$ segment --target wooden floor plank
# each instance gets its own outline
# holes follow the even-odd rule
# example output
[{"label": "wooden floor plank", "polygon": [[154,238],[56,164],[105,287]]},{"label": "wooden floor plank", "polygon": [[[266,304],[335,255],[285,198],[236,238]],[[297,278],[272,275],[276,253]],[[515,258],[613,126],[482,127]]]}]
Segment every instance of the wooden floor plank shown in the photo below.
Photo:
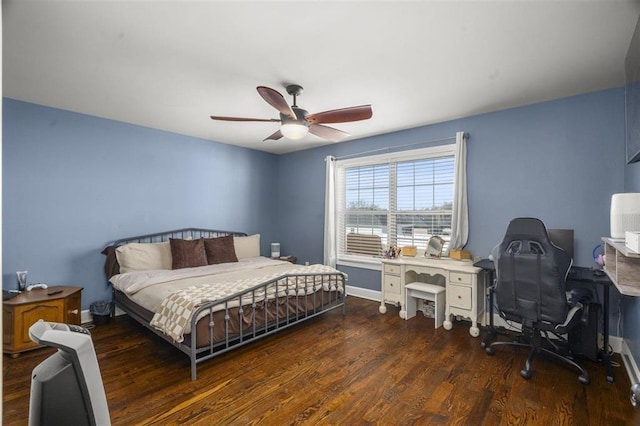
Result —
[{"label": "wooden floor plank", "polygon": [[[467,322],[455,323],[453,330],[433,329],[433,319],[418,316],[407,321],[400,319],[395,309],[389,308],[386,315],[379,314],[377,302],[349,297],[346,317],[336,310],[199,365],[197,381],[190,381],[189,358],[124,315],[91,330],[107,397],[112,423],[116,425],[179,424],[269,424],[285,425],[348,424],[484,425],[640,425],[640,414],[629,403],[629,381],[623,368],[615,368],[615,384],[606,383],[604,369],[600,364],[584,361],[591,378],[591,385],[580,385],[575,370],[543,357],[535,359],[533,378],[525,381],[519,374],[527,355],[526,350],[499,347],[494,356],[488,356],[480,346],[480,340],[469,335]],[[55,351],[45,348],[26,353],[15,359],[5,356],[3,368],[3,425],[23,425],[27,423],[31,370]]]}]

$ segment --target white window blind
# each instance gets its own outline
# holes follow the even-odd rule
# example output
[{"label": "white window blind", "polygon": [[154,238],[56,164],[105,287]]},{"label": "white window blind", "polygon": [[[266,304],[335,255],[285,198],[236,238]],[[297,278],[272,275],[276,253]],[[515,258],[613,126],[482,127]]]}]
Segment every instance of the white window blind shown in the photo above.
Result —
[{"label": "white window blind", "polygon": [[399,153],[373,156],[337,162],[336,197],[338,240],[338,256],[380,257],[390,246],[416,246],[424,251],[429,238],[434,235],[441,236],[446,242],[450,238],[455,174],[453,145],[443,146]]}]

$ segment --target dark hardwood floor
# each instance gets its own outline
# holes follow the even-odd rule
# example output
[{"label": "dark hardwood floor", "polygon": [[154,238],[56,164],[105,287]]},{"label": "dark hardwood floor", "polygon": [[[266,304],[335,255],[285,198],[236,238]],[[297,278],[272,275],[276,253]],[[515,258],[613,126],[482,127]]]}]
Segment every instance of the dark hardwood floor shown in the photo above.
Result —
[{"label": "dark hardwood floor", "polygon": [[[433,320],[419,316],[408,321],[401,320],[391,306],[386,315],[378,314],[378,302],[349,297],[346,317],[338,310],[202,364],[198,367],[198,381],[190,381],[189,358],[124,315],[91,330],[100,366],[113,425],[164,424],[300,424],[535,425],[619,425],[640,424],[640,413],[629,402],[630,384],[623,367],[614,368],[615,384],[606,383],[603,366],[584,360],[591,379],[589,386],[580,384],[573,369],[544,358],[535,360],[533,377],[527,381],[518,374],[527,356],[524,351],[502,347],[489,357],[480,346],[480,339],[470,337],[467,323],[455,323],[452,331],[433,328]],[[46,348],[26,353],[14,360],[5,355],[3,365],[3,425],[27,425],[31,370],[55,350]]]}]

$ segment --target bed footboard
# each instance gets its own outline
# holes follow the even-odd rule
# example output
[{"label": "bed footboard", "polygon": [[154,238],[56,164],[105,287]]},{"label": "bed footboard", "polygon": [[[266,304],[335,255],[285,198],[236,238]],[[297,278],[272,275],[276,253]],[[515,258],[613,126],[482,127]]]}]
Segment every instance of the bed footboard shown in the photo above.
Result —
[{"label": "bed footboard", "polygon": [[[241,293],[200,306],[192,317],[190,338],[181,344],[183,351],[189,353],[191,360],[191,377],[194,381],[197,376],[197,364],[224,353],[334,309],[341,308],[345,315],[346,283],[346,275],[339,272],[322,274],[310,273],[282,276],[260,284]],[[203,317],[206,323],[205,336],[201,336],[202,328],[198,329],[197,324]],[[265,297],[266,293],[278,295],[273,297]],[[203,337],[207,344],[201,345]]]},{"label": "bed footboard", "polygon": [[[130,300],[122,293],[114,291],[115,305],[131,317],[190,357],[192,381],[197,379],[197,364],[306,320],[341,307],[346,314],[346,275],[340,272],[320,274],[313,273],[286,275],[267,281],[244,291],[216,301],[207,303],[198,307],[191,319],[190,333],[185,334],[185,340],[179,343],[150,325],[154,313],[143,309]],[[271,292],[275,296],[265,298],[264,295]]]},{"label": "bed footboard", "polygon": [[[342,308],[345,315],[346,285],[347,275],[322,265],[314,265],[320,268],[289,272],[279,276],[270,278],[254,286],[245,286],[243,290],[197,306],[191,317],[184,315],[188,322],[181,321],[181,326],[188,323],[190,327],[186,334],[163,333],[150,325],[155,313],[145,309],[114,288],[114,301],[116,306],[153,332],[189,356],[191,363],[191,379],[196,380],[198,364],[216,356],[337,308]],[[129,243],[150,243],[167,241],[171,238],[185,239],[212,238],[231,234],[235,236],[246,236],[245,233],[197,228],[186,228],[176,230],[121,239],[111,243],[101,252],[106,255],[105,270],[108,279],[120,272],[115,253],[116,247]]]}]

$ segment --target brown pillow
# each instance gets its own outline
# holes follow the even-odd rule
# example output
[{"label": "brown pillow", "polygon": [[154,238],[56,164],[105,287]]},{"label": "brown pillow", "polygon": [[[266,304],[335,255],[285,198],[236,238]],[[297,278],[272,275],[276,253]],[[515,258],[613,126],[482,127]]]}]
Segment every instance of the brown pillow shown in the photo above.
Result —
[{"label": "brown pillow", "polygon": [[195,240],[170,239],[171,252],[172,258],[172,269],[179,269],[191,267],[206,266],[207,262],[203,238]]},{"label": "brown pillow", "polygon": [[205,250],[208,264],[210,265],[215,264],[233,262],[238,262],[238,260],[235,251],[233,235],[231,234],[223,237],[204,239]]},{"label": "brown pillow", "polygon": [[115,246],[107,246],[102,252],[106,257],[104,268],[106,274],[108,279],[112,278],[111,277],[120,273],[119,266],[118,262],[116,257]]}]

